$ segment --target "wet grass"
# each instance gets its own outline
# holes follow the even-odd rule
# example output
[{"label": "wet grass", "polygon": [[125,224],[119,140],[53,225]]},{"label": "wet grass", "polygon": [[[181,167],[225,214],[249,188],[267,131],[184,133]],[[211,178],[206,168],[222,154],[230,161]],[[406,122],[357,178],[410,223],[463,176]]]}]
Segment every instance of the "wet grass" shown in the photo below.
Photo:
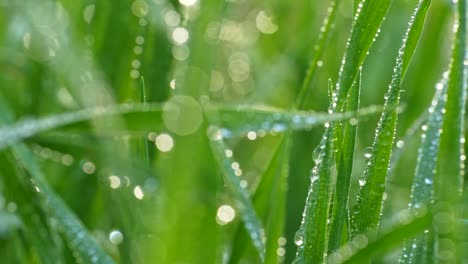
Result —
[{"label": "wet grass", "polygon": [[244,1],[137,0],[113,2],[42,0],[38,1],[0,1],[0,159],[0,258],[3,263],[388,263],[457,263],[466,261],[468,200],[465,178],[466,60],[466,2],[418,0],[404,1],[269,1],[261,4]]}]

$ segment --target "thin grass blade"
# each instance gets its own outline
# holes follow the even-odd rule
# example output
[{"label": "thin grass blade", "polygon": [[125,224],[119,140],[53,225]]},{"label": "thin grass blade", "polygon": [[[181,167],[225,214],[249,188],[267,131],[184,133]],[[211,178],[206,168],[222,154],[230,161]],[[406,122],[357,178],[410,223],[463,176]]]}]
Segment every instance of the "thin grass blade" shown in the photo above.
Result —
[{"label": "thin grass blade", "polygon": [[[287,179],[289,167],[288,163],[290,136],[290,131],[281,136],[279,145],[276,149],[274,154],[252,198],[255,209],[265,228],[266,247],[265,258],[265,263],[279,263],[279,256],[277,252],[279,246],[278,239],[282,236],[283,232],[285,218],[284,217],[286,206]],[[228,263],[238,263],[245,254],[247,234],[242,229],[238,229],[234,239],[232,255]]]},{"label": "thin grass blade", "polygon": [[363,63],[374,40],[382,22],[389,8],[392,1],[390,0],[368,1],[360,0],[355,10],[352,31],[347,43],[346,51],[343,58],[336,88],[336,94],[333,98],[333,110],[341,110],[349,90],[359,70]]},{"label": "thin grass blade", "polygon": [[[159,104],[144,104],[136,103],[86,109],[62,114],[58,114],[38,119],[26,119],[11,125],[0,127],[0,150],[22,140],[47,131],[64,127],[68,129],[79,131],[89,131],[86,121],[104,122],[109,118],[119,115],[126,125],[126,130],[111,127],[105,128],[105,133],[115,135],[120,133],[126,135],[130,134],[143,135],[152,130],[160,131],[165,129],[163,118],[163,106]],[[221,106],[210,108],[214,112],[219,112],[222,117],[218,122],[224,137],[238,137],[246,135],[249,131],[282,133],[290,128],[294,130],[308,130],[315,126],[329,122],[349,119],[358,116],[353,112],[331,115],[324,113],[301,111],[287,111],[271,108],[252,106]],[[381,106],[372,106],[365,109],[358,114],[363,117],[381,112]],[[94,133],[104,133],[104,128]]]},{"label": "thin grass blade", "polygon": [[[332,252],[338,249],[343,241],[342,236],[342,232],[345,224],[349,224],[348,217],[348,205],[349,193],[353,163],[355,142],[357,130],[357,120],[351,119],[350,121],[346,122],[340,155],[335,191],[333,214],[331,220],[330,234],[328,251]],[[358,78],[351,89],[348,98],[347,107],[347,111],[357,112],[359,108],[359,103],[361,85],[360,78]],[[348,241],[347,233],[344,241]]]},{"label": "thin grass blade", "polygon": [[[24,180],[31,183],[32,187],[37,191],[42,203],[44,211],[50,216],[57,221],[60,230],[66,239],[72,251],[75,252],[74,256],[79,263],[101,263],[110,264],[114,263],[111,257],[106,254],[88,232],[79,219],[59,197],[48,184],[38,164],[34,158],[33,154],[26,145],[19,143],[12,146],[12,151],[16,158],[18,163],[23,166],[30,176],[30,178]],[[12,116],[6,103],[1,100],[2,111],[0,113],[0,123],[4,124],[8,124],[12,122]]]},{"label": "thin grass blade", "polygon": [[232,158],[225,155],[225,151],[228,149],[224,142],[221,131],[218,127],[211,126],[208,130],[208,135],[210,139],[210,145],[218,163],[226,177],[225,177],[228,187],[235,197],[236,207],[239,211],[247,231],[253,243],[259,254],[261,262],[263,262],[265,255],[264,230],[260,220],[258,217],[248,191],[242,186],[240,178],[235,173],[232,167],[233,162],[235,162]]},{"label": "thin grass blade", "polygon": [[397,58],[393,76],[386,96],[386,101],[384,106],[384,110],[377,127],[371,155],[363,177],[359,181],[361,188],[358,197],[357,204],[353,209],[351,235],[354,236],[366,232],[370,229],[378,227],[381,212],[382,202],[391,154],[393,146],[397,119],[397,112],[388,108],[396,109],[398,108],[400,97],[400,85],[405,74],[411,58],[414,52],[422,30],[427,10],[431,1],[429,0],[420,0],[411,19],[405,36]]},{"label": "thin grass blade", "polygon": [[[390,231],[384,233],[377,238],[371,234],[367,236],[362,234],[355,237],[350,244],[344,247],[337,252],[336,255],[331,255],[330,258],[340,257],[341,261],[337,263],[355,264],[368,263],[368,260],[374,257],[381,256],[385,253],[389,252],[393,249],[398,247],[404,239],[410,238],[415,236],[427,229],[430,228],[433,220],[433,215],[426,211],[415,217],[405,221],[401,224],[395,227]],[[353,252],[350,258],[348,254],[350,248]]]},{"label": "thin grass blade", "polygon": [[[466,43],[466,1],[457,1],[457,20],[455,21],[454,28],[455,35],[450,67],[448,77],[447,97],[440,141],[440,148],[438,156],[437,172],[435,178],[435,193],[436,205],[439,211],[435,217],[437,220],[435,224],[436,254],[442,255],[441,260],[445,263],[461,261],[462,256],[466,250],[463,246],[466,239],[460,234],[459,230],[463,230],[455,219],[461,216],[461,211],[456,207],[462,202],[463,176],[464,167],[462,165],[463,154],[464,130],[465,119],[466,93],[467,86],[466,81],[466,54],[467,50]],[[454,227],[449,229],[443,229],[447,226]]]},{"label": "thin grass blade", "polygon": [[[442,124],[445,106],[445,101],[447,89],[447,84],[445,79],[436,85],[436,92],[431,106],[428,111],[430,114],[427,121],[422,127],[423,132],[421,145],[418,152],[418,159],[416,167],[414,182],[412,186],[411,199],[409,206],[410,212],[414,214],[416,210],[428,206],[433,202],[434,196],[434,186],[433,184],[437,161],[437,156],[439,152],[440,132],[442,128]],[[410,264],[411,263],[426,263],[433,258],[432,253],[433,231],[431,227],[418,237],[406,242],[400,259],[400,263]]]},{"label": "thin grass blade", "polygon": [[295,242],[298,247],[296,258],[294,263],[320,263],[325,259],[328,243],[328,222],[331,200],[331,187],[333,166],[335,162],[333,155],[334,148],[333,143],[333,130],[330,125],[326,125],[326,130],[318,147],[315,151],[317,157],[315,161],[316,165],[312,170],[311,181],[304,211],[301,227],[296,233]]}]

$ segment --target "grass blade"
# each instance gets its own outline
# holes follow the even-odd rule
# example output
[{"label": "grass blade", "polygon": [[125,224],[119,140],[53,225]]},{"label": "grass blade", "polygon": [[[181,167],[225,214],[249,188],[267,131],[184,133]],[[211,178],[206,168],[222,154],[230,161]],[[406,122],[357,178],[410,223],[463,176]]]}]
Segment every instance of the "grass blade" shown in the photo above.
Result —
[{"label": "grass blade", "polygon": [[393,145],[397,119],[397,112],[388,108],[396,109],[399,105],[400,87],[403,78],[415,49],[424,24],[425,16],[431,0],[420,0],[410,21],[408,29],[405,36],[397,58],[393,76],[386,96],[386,100],[383,113],[377,127],[371,155],[364,173],[364,178],[360,180],[361,187],[356,205],[353,209],[351,234],[354,236],[368,231],[368,229],[378,227],[381,211],[383,197],[390,158]]},{"label": "grass blade", "polygon": [[248,193],[246,189],[242,187],[240,178],[235,173],[232,167],[233,162],[232,158],[225,155],[225,151],[228,149],[225,144],[220,129],[212,126],[207,130],[210,138],[210,145],[218,163],[226,177],[226,181],[228,186],[235,198],[237,210],[238,208],[246,229],[255,247],[258,251],[261,261],[264,261],[265,251],[265,245],[263,241],[264,233],[262,225],[258,217]]},{"label": "grass blade", "polygon": [[[336,250],[340,247],[342,241],[342,233],[345,221],[348,217],[348,203],[352,169],[357,126],[356,120],[351,120],[345,124],[345,128],[340,155],[339,164],[335,189],[335,195],[332,219],[331,221],[330,238],[328,251],[332,252]],[[359,103],[361,84],[359,77],[351,89],[349,97],[348,96],[347,110],[355,112],[359,110]]]},{"label": "grass blade", "polygon": [[466,248],[451,246],[457,244],[457,239],[466,239],[457,237],[457,232],[460,228],[452,228],[448,230],[444,230],[443,226],[452,226],[457,224],[453,217],[459,217],[461,213],[455,207],[461,202],[461,198],[463,186],[463,169],[462,164],[463,150],[462,140],[464,140],[465,107],[466,103],[466,66],[465,62],[466,52],[466,1],[457,1],[457,19],[454,25],[455,36],[449,73],[448,78],[447,97],[440,141],[440,148],[438,156],[437,172],[435,178],[435,193],[436,203],[440,211],[437,216],[438,221],[435,226],[437,251],[438,255],[441,256],[441,261],[452,262],[461,261],[461,257]]},{"label": "grass blade", "polygon": [[[144,135],[151,130],[161,130],[165,129],[162,118],[163,110],[162,104],[140,104],[126,104],[104,107],[90,108],[62,114],[57,114],[39,119],[35,119],[19,121],[13,125],[0,127],[0,150],[20,141],[31,137],[37,134],[62,127],[79,131],[88,131],[87,121],[105,122],[107,117],[120,116],[127,126],[125,131],[113,127],[103,128],[95,133],[107,133],[113,135],[120,133]],[[350,119],[357,116],[354,112],[332,115],[323,113],[300,111],[286,111],[277,109],[254,106],[220,106],[214,107],[210,111],[219,111],[222,118],[219,123],[224,137],[234,137],[243,136],[251,131],[257,131],[283,133],[289,128],[296,130],[306,130],[318,125],[333,121]],[[360,116],[372,115],[381,111],[381,107],[373,106],[360,111]]]},{"label": "grass blade", "polygon": [[333,158],[333,129],[326,125],[326,130],[320,144],[316,150],[317,155],[316,164],[312,171],[311,178],[311,183],[306,202],[306,206],[304,210],[302,224],[295,237],[295,242],[298,247],[297,255],[294,263],[321,263],[326,255],[327,243],[328,223],[327,223],[331,199],[331,191],[332,169],[335,162]]},{"label": "grass blade", "polygon": [[[79,219],[56,194],[48,184],[39,166],[35,160],[31,151],[23,144],[19,143],[12,146],[12,150],[18,161],[30,175],[31,179],[23,179],[26,181],[30,181],[41,199],[44,211],[48,213],[48,215],[56,220],[61,231],[68,242],[71,250],[75,252],[74,256],[79,263],[105,263],[111,264],[115,262],[106,254],[88,232]],[[0,115],[0,122],[4,124],[11,123],[12,119],[5,102],[1,102],[2,108]]]},{"label": "grass blade", "polygon": [[[432,213],[421,212],[422,215],[406,221],[402,224],[394,228],[390,231],[381,235],[376,240],[371,233],[369,236],[361,235],[356,236],[349,246],[343,248],[344,252],[348,252],[349,247],[357,249],[355,253],[350,257],[339,263],[356,264],[367,263],[370,258],[381,255],[399,246],[402,240],[415,236],[427,229],[431,226],[433,218]],[[342,254],[341,256],[346,256],[346,254]]]},{"label": "grass blade", "polygon": [[[265,256],[265,263],[279,263],[279,256],[277,252],[280,245],[278,245],[278,239],[282,236],[283,232],[285,218],[284,217],[286,206],[287,178],[289,170],[288,162],[288,158],[290,139],[290,131],[281,136],[280,142],[266,170],[263,175],[260,183],[255,192],[252,199],[254,204],[255,209],[265,228],[266,247]],[[236,235],[234,239],[232,255],[228,263],[238,263],[245,253],[247,235],[244,230],[238,228]]]},{"label": "grass blade", "polygon": [[81,222],[54,192],[46,182],[38,165],[34,159],[31,151],[24,144],[18,144],[12,147],[14,153],[26,170],[30,173],[32,182],[34,187],[40,193],[40,197],[44,200],[44,210],[57,221],[59,227],[66,239],[70,247],[73,252],[78,263],[114,263],[112,259],[106,254],[88,232]]},{"label": "grass blade", "polygon": [[[446,80],[444,80],[436,85],[437,88],[432,105],[429,109],[429,116],[426,124],[422,126],[423,133],[421,137],[422,141],[418,153],[418,158],[413,186],[412,185],[411,200],[409,207],[412,213],[419,208],[427,206],[433,202],[434,196],[434,186],[433,184],[437,161],[437,156],[439,151],[440,133],[442,126],[445,104],[445,100],[447,88]],[[431,244],[433,234],[431,229],[415,239],[405,245],[402,255],[400,259],[400,263],[425,263],[432,258],[431,254],[432,250],[428,250],[434,246]]]},{"label": "grass blade", "polygon": [[341,110],[349,90],[360,68],[361,67],[374,40],[382,22],[390,6],[391,0],[381,0],[377,1],[359,1],[356,11],[354,15],[353,26],[351,34],[348,40],[345,54],[343,58],[338,81],[336,87],[336,96],[333,97],[333,109]]}]

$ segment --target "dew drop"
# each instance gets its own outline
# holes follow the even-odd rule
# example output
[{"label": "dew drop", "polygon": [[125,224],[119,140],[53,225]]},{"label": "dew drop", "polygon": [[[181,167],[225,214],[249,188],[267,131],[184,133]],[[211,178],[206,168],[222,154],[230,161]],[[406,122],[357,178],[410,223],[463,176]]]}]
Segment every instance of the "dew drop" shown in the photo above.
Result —
[{"label": "dew drop", "polygon": [[352,118],[349,120],[349,124],[352,126],[356,126],[358,124],[358,120],[356,118]]},{"label": "dew drop", "polygon": [[216,220],[219,225],[225,225],[233,221],[235,217],[235,210],[229,205],[223,205],[219,207],[217,211]]},{"label": "dew drop", "polygon": [[139,185],[135,187],[133,192],[135,197],[140,200],[142,200],[144,198],[144,194],[142,189]]},{"label": "dew drop", "polygon": [[112,244],[117,245],[123,242],[123,234],[118,230],[113,230],[109,235],[109,239]]},{"label": "dew drop", "polygon": [[396,143],[397,148],[402,149],[404,147],[405,143],[404,141],[400,140]]},{"label": "dew drop", "polygon": [[82,168],[83,172],[85,172],[87,174],[92,174],[94,173],[96,168],[94,163],[88,161],[84,163]]},{"label": "dew drop", "polygon": [[257,133],[254,131],[250,131],[249,133],[248,131],[247,138],[252,141],[256,139],[257,137]]},{"label": "dew drop", "polygon": [[162,152],[166,152],[170,151],[173,147],[174,146],[174,142],[171,136],[167,134],[160,134],[160,135],[156,137],[155,143],[157,148]]},{"label": "dew drop", "polygon": [[432,179],[428,178],[426,178],[425,177],[424,182],[429,185],[433,183]]},{"label": "dew drop", "polygon": [[359,179],[359,184],[361,187],[365,185],[366,184],[366,180],[364,179]]},{"label": "dew drop", "polygon": [[294,243],[298,246],[302,246],[304,243],[304,231],[301,227],[301,229],[299,229],[296,233],[294,237]]},{"label": "dew drop", "polygon": [[369,159],[370,158],[372,157],[372,149],[373,148],[369,147],[365,149],[364,152],[364,157]]},{"label": "dew drop", "polygon": [[120,187],[121,185],[121,181],[119,177],[114,175],[110,175],[108,179],[109,179],[110,186],[112,189],[116,189]]}]

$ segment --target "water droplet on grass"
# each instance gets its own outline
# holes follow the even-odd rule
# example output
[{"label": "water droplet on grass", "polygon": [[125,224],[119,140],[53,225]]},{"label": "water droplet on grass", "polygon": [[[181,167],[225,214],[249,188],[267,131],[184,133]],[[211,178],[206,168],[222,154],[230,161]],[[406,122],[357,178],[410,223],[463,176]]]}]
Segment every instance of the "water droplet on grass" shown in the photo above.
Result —
[{"label": "water droplet on grass", "polygon": [[296,233],[294,237],[294,243],[298,246],[302,246],[304,243],[304,231],[303,229],[299,229]]},{"label": "water droplet on grass", "polygon": [[112,244],[117,245],[123,242],[123,234],[118,230],[113,230],[109,235],[109,239]]},{"label": "water droplet on grass", "polygon": [[366,180],[364,179],[359,179],[359,184],[361,187],[365,185],[366,184]]},{"label": "water droplet on grass", "polygon": [[233,221],[235,217],[236,214],[234,209],[229,205],[223,205],[218,208],[216,218],[217,223],[221,225],[225,225]]},{"label": "water droplet on grass", "polygon": [[368,159],[372,157],[372,149],[373,148],[369,147],[365,149],[364,152],[364,157]]}]

